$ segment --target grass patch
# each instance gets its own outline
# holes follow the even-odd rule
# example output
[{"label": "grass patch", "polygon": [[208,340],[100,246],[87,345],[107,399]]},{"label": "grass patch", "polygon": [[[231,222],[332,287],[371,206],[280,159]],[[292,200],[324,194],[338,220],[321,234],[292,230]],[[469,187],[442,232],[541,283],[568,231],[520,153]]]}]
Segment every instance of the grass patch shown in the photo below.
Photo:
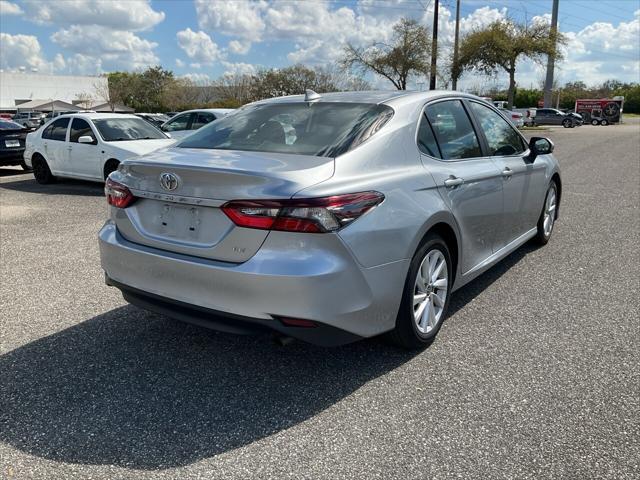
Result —
[{"label": "grass patch", "polygon": [[638,113],[629,113],[623,112],[623,113],[622,117],[624,121],[624,118],[640,118],[640,114]]}]

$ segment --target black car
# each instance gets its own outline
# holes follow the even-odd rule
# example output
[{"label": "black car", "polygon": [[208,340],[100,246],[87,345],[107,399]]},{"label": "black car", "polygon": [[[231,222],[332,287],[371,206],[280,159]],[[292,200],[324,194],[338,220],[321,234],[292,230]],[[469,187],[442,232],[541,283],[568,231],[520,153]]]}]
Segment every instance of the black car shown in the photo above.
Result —
[{"label": "black car", "polygon": [[30,129],[26,128],[19,124],[8,120],[0,120],[0,166],[21,165],[24,170],[30,170],[24,162],[23,158],[26,142],[26,136]]},{"label": "black car", "polygon": [[561,125],[566,128],[571,128],[582,125],[583,123],[582,117],[578,114],[567,114],[559,110],[552,108],[537,108],[534,119],[535,125]]}]

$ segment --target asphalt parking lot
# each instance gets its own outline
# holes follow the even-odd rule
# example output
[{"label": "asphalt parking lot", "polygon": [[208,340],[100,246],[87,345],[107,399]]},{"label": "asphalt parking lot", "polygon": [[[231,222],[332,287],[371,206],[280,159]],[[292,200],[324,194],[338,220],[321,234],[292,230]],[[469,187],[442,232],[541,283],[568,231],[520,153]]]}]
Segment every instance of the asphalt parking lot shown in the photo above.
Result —
[{"label": "asphalt parking lot", "polygon": [[554,139],[564,181],[560,220],[550,243],[544,248],[524,247],[452,297],[451,313],[434,344],[424,352],[406,353],[375,339],[328,350],[297,342],[281,348],[264,337],[240,337],[191,327],[126,305],[117,291],[104,285],[95,236],[108,212],[101,185],[71,181],[41,187],[18,169],[0,168],[0,249],[2,288],[0,305],[0,478],[184,479],[207,478],[399,478],[628,479],[640,477],[640,253],[640,125],[637,121],[620,126],[555,129],[540,133]]}]

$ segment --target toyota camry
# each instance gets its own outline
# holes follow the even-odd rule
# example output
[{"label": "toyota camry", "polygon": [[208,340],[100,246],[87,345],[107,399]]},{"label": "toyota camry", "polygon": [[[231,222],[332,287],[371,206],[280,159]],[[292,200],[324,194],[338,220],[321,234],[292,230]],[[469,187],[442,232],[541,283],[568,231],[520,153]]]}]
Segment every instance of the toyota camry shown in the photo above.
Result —
[{"label": "toyota camry", "polygon": [[303,95],[274,98],[250,104],[204,127],[172,147],[124,161],[109,177],[105,189],[111,216],[98,235],[106,284],[119,288],[127,301],[146,309],[214,329],[238,333],[269,331],[322,345],[336,345],[384,333],[401,347],[420,348],[432,342],[446,317],[450,296],[456,291],[528,241],[548,243],[558,216],[562,187],[558,163],[553,156],[553,142],[538,136],[527,141],[501,112],[478,97],[455,92],[358,92],[318,94],[309,90]]}]

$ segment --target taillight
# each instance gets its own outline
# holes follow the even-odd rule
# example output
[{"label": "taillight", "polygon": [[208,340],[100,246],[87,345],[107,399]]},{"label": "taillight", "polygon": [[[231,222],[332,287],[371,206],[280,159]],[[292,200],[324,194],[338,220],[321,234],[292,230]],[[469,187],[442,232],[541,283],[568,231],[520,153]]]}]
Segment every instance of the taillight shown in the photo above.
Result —
[{"label": "taillight", "polygon": [[336,231],[355,220],[365,213],[379,204],[384,200],[384,194],[377,192],[363,192],[359,193],[307,199],[274,200],[236,201],[228,202],[221,207],[224,212],[237,226],[258,229],[296,232],[319,233]]},{"label": "taillight", "polygon": [[120,208],[127,208],[135,199],[135,198],[129,189],[124,185],[107,178],[105,185],[105,194],[110,205]]}]

